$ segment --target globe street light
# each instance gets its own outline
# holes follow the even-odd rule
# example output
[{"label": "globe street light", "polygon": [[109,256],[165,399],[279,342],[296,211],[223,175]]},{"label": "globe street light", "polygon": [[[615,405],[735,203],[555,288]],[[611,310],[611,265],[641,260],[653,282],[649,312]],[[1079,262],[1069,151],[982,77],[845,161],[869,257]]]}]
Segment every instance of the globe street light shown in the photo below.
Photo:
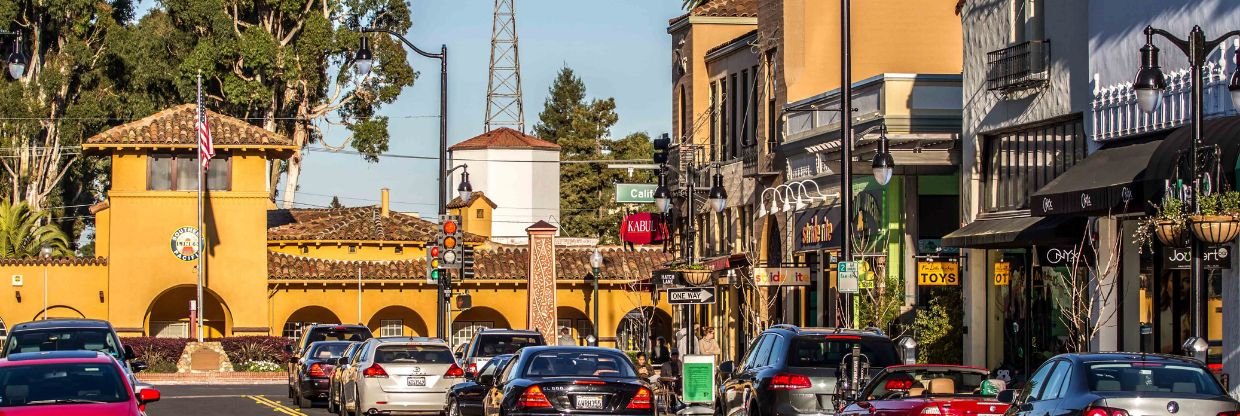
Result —
[{"label": "globe street light", "polygon": [[593,286],[593,307],[592,336],[589,342],[592,346],[597,346],[599,319],[599,281],[601,277],[600,270],[603,264],[604,258],[596,247],[590,257],[590,263],[592,268]]},{"label": "globe street light", "polygon": [[1147,30],[1147,42],[1140,50],[1141,65],[1134,81],[1133,87],[1136,93],[1138,104],[1141,110],[1150,114],[1159,108],[1166,86],[1166,81],[1159,62],[1159,48],[1153,45],[1153,33]]},{"label": "globe street light", "polygon": [[373,60],[373,53],[370,47],[368,36],[362,34],[360,41],[360,45],[358,50],[355,55],[354,62],[356,73],[362,77],[368,76],[372,69],[374,61]]},{"label": "globe street light", "polygon": [[726,207],[727,197],[726,191],[723,186],[723,178],[717,166],[716,168],[716,172],[713,177],[712,186],[708,194],[712,209],[717,213],[722,213]]},{"label": "globe street light", "polygon": [[653,196],[656,210],[661,213],[666,213],[670,211],[671,201],[671,194],[666,185],[666,177],[665,172],[661,171],[658,177],[658,185]]},{"label": "globe street light", "polygon": [[884,186],[888,184],[892,177],[894,172],[895,162],[889,150],[889,145],[885,126],[881,129],[878,147],[874,158],[872,162],[873,175],[880,186]]},{"label": "globe street light", "polygon": [[473,191],[472,185],[469,181],[469,174],[467,170],[467,165],[463,165],[465,167],[461,174],[461,183],[459,184],[457,189],[459,198],[461,199],[463,204],[468,204],[468,203],[472,197]]}]

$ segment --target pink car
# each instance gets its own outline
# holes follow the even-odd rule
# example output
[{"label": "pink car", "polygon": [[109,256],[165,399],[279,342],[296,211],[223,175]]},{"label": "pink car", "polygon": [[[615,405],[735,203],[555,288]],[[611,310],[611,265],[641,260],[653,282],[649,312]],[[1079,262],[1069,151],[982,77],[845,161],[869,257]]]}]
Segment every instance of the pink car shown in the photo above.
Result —
[{"label": "pink car", "polygon": [[124,371],[116,360],[107,354],[91,351],[54,351],[11,354],[0,360],[0,416],[18,415],[105,416],[145,416],[145,405],[160,399],[160,392],[149,387],[136,392],[124,375]]}]

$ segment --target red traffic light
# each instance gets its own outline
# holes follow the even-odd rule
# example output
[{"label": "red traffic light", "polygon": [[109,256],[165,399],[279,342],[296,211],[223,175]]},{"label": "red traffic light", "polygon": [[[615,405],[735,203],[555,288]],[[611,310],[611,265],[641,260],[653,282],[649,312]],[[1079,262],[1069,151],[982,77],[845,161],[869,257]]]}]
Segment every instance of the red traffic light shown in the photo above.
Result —
[{"label": "red traffic light", "polygon": [[458,224],[454,221],[448,220],[444,222],[442,227],[444,234],[455,234],[458,229]]},{"label": "red traffic light", "polygon": [[438,246],[434,246],[430,248],[431,252],[430,253],[432,257],[439,257],[440,255],[440,249]]}]

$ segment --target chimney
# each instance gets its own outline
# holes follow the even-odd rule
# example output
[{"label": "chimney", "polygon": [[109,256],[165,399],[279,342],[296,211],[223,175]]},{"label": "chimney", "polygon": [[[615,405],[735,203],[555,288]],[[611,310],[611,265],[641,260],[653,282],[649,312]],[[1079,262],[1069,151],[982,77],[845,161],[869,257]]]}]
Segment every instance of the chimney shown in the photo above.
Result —
[{"label": "chimney", "polygon": [[389,205],[390,195],[389,197],[390,192],[388,188],[381,188],[381,198],[380,202],[381,214],[382,217],[390,217],[390,210]]}]

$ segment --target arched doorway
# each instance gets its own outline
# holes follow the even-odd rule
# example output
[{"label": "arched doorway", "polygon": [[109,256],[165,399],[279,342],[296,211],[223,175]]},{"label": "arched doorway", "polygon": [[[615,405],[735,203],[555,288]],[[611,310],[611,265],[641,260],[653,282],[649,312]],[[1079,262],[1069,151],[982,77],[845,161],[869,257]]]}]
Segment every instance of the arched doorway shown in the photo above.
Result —
[{"label": "arched doorway", "polygon": [[[556,333],[558,338],[560,331],[564,328],[570,329],[570,336],[576,341],[577,345],[586,345],[585,337],[592,334],[594,330],[593,322],[587,316],[584,312],[575,308],[567,306],[559,306],[557,309],[557,326]],[[548,343],[555,343],[555,341],[548,340]]]},{"label": "arched doorway", "polygon": [[76,319],[85,318],[84,314],[78,310],[72,307],[64,305],[54,305],[48,307],[46,311],[46,319],[45,316],[44,311],[40,310],[40,312],[36,314],[32,320],[36,320],[60,318]]},{"label": "arched doorway", "polygon": [[[147,335],[156,337],[177,338],[188,338],[194,334],[190,324],[190,305],[197,297],[196,286],[184,285],[169,288],[156,297],[148,309],[145,322]],[[218,338],[230,334],[231,324],[231,316],[226,305],[215,292],[204,288],[203,311],[204,338]]]},{"label": "arched doorway", "polygon": [[340,319],[331,311],[325,307],[314,305],[303,307],[294,311],[284,323],[282,332],[282,336],[295,339],[300,337],[302,328],[309,325],[320,324],[337,324],[341,323]]},{"label": "arched doorway", "polygon": [[494,309],[488,307],[476,306],[460,313],[453,321],[452,326],[450,345],[455,346],[469,341],[475,333],[485,328],[511,328],[507,319],[500,313]]},{"label": "arched doorway", "polygon": [[632,309],[623,316],[616,330],[617,348],[626,351],[641,351],[652,352],[651,339],[662,338],[669,342],[668,346],[675,343],[672,339],[672,318],[666,311],[649,306]]},{"label": "arched doorway", "polygon": [[368,326],[376,336],[425,336],[429,334],[425,321],[415,312],[407,307],[399,305],[392,305],[377,311],[368,322]]}]

